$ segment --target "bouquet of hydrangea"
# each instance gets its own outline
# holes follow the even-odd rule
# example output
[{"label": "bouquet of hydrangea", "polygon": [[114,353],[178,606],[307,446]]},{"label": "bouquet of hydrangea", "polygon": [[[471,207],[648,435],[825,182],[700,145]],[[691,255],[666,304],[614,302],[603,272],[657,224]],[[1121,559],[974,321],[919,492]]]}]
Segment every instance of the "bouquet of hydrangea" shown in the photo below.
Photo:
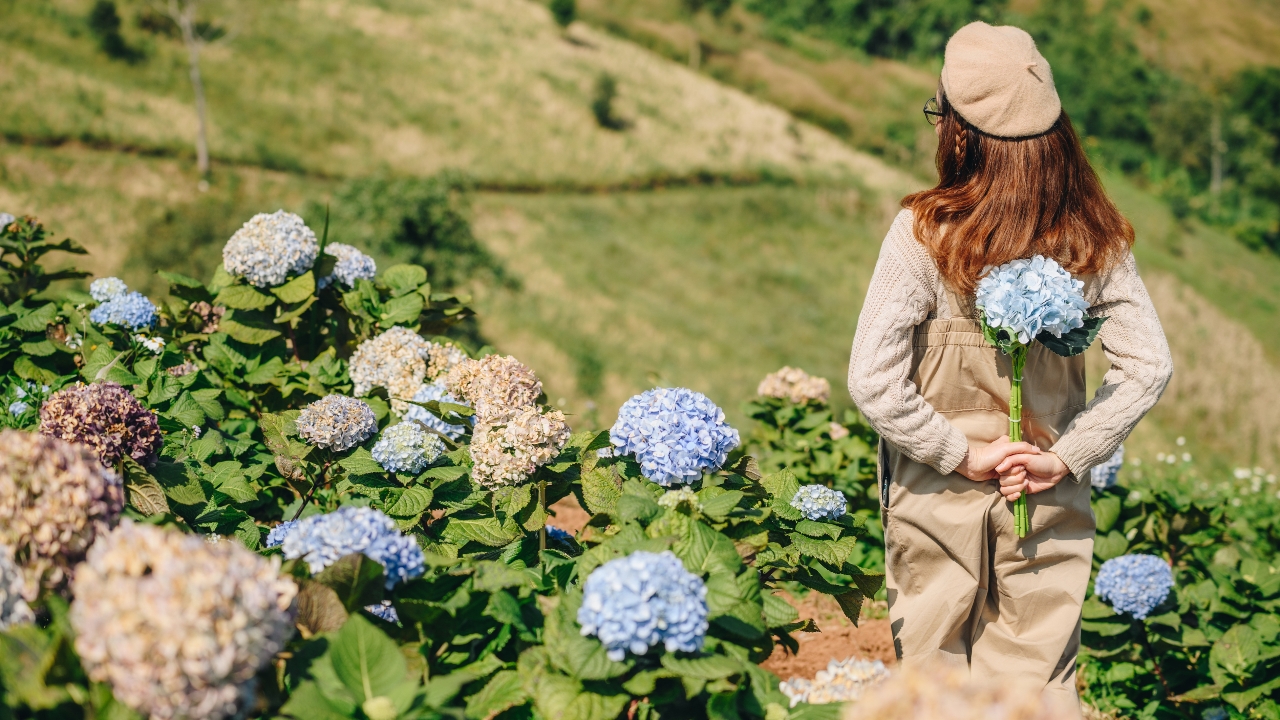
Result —
[{"label": "bouquet of hydrangea", "polygon": [[[1068,357],[1080,354],[1092,343],[1106,318],[1085,316],[1089,306],[1083,295],[1083,282],[1075,279],[1053,259],[1038,255],[1028,259],[1015,260],[990,270],[977,284],[976,301],[984,336],[992,345],[1011,358],[1012,368],[1009,419],[1009,437],[1016,442],[1022,439],[1021,417],[1023,372],[1031,343],[1036,340],[1060,356]],[[1025,492],[1015,503],[1015,526],[1019,537],[1024,537],[1030,528]]]}]

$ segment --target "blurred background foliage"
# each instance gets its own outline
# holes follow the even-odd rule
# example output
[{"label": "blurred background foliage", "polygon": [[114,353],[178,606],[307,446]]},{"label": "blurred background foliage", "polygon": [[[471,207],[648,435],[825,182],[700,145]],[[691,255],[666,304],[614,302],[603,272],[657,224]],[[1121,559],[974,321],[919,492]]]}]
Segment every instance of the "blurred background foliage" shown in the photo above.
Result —
[{"label": "blurred background foliage", "polygon": [[[1207,473],[1280,462],[1280,252],[1280,114],[1280,9],[1267,0],[1221,0],[1210,14],[1190,0],[527,0],[202,1],[197,18],[214,171],[202,182],[194,167],[195,120],[186,48],[176,25],[146,0],[0,0],[0,211],[39,214],[54,232],[85,244],[90,267],[160,297],[159,267],[208,278],[226,239],[252,213],[282,208],[302,213],[318,231],[328,218],[332,239],[360,246],[384,264],[405,261],[428,266],[433,287],[471,292],[483,323],[467,332],[540,368],[550,397],[581,427],[608,425],[601,411],[656,383],[684,385],[710,394],[745,428],[747,391],[762,374],[788,363],[841,382],[857,315],[881,240],[902,195],[931,182],[935,139],[919,108],[934,91],[945,39],[970,19],[1016,23],[1030,30],[1053,65],[1061,95],[1109,189],[1139,231],[1136,253],[1168,331],[1178,371],[1165,399],[1130,441],[1134,456],[1152,458],[1182,436]],[[1096,383],[1106,359],[1094,353],[1089,374]],[[835,392],[835,413],[850,409],[846,395]]]}]

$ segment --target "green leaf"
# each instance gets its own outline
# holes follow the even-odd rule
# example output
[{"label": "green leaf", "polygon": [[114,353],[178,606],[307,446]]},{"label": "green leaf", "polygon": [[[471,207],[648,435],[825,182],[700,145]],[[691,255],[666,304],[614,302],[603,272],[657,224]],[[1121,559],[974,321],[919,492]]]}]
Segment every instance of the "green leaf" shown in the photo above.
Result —
[{"label": "green leaf", "polygon": [[186,467],[180,463],[160,461],[152,469],[152,474],[157,480],[163,489],[164,494],[172,501],[184,505],[204,505],[209,500],[201,483],[187,473]]},{"label": "green leaf", "polygon": [[858,625],[861,609],[866,596],[859,590],[850,590],[852,591],[840,594],[834,596],[846,617],[856,626]]},{"label": "green leaf", "polygon": [[1122,505],[1121,498],[1114,494],[1106,494],[1094,501],[1093,507],[1096,520],[1098,534],[1105,534],[1112,530],[1120,515]]},{"label": "green leaf", "polygon": [[231,285],[218,292],[213,304],[236,310],[261,310],[273,304],[276,300],[271,295],[263,293],[248,285]]},{"label": "green leaf", "polygon": [[741,559],[731,539],[725,535],[698,521],[691,521],[686,535],[678,540],[672,549],[689,571],[697,575],[721,573],[737,574],[741,566]]},{"label": "green leaf", "polygon": [[30,355],[41,357],[46,357],[53,354],[57,351],[55,347],[49,340],[46,339],[34,342],[27,342],[21,343],[20,348],[23,353]]},{"label": "green leaf", "polygon": [[417,288],[426,282],[428,275],[426,270],[421,266],[409,264],[397,264],[384,271],[380,278],[381,282],[390,289],[393,297],[398,297],[416,292]]},{"label": "green leaf", "polygon": [[768,627],[776,627],[790,623],[799,619],[799,613],[794,606],[776,592],[764,592],[762,595],[765,618]]},{"label": "green leaf", "polygon": [[342,627],[350,614],[335,591],[322,583],[307,579],[301,582],[297,602],[296,624],[304,628],[311,634],[315,634],[335,631]]},{"label": "green leaf", "polygon": [[351,455],[338,461],[339,465],[349,473],[353,475],[386,475],[386,471],[375,460],[368,449],[360,447],[353,451]]},{"label": "green leaf", "polygon": [[617,513],[620,519],[625,522],[635,520],[646,522],[650,521],[662,512],[662,508],[651,497],[627,493],[621,496],[617,505]]},{"label": "green leaf", "polygon": [[843,529],[838,525],[808,520],[802,520],[796,524],[796,530],[804,535],[815,538],[820,538],[824,537],[834,540],[838,539]]},{"label": "green leaf", "polygon": [[743,492],[736,490],[730,490],[702,502],[702,514],[717,520],[724,520],[738,505],[745,496]]},{"label": "green leaf", "polygon": [[1039,334],[1035,339],[1055,353],[1064,357],[1071,357],[1083,353],[1094,341],[1107,317],[1089,317],[1084,319],[1084,325],[1064,334],[1059,338],[1046,331]]},{"label": "green leaf", "polygon": [[189,428],[193,426],[202,425],[205,419],[205,415],[201,406],[189,392],[184,391],[177,398],[166,414],[171,417],[181,422],[184,426]]},{"label": "green leaf", "polygon": [[16,329],[29,332],[42,331],[52,322],[57,315],[57,306],[52,303],[46,303],[20,316],[11,326]]},{"label": "green leaf", "polygon": [[622,496],[620,484],[615,473],[611,467],[596,467],[580,475],[581,491],[587,510],[593,514],[614,513],[617,509],[618,502]]},{"label": "green leaf", "polygon": [[1100,534],[1095,537],[1094,546],[1094,556],[1100,560],[1105,561],[1125,554],[1129,545],[1128,541],[1118,529],[1114,529],[1105,535]]},{"label": "green leaf", "polygon": [[791,533],[789,536],[795,549],[803,556],[811,557],[834,566],[842,566],[858,546],[858,539],[851,537],[847,537],[837,540],[819,540],[797,533]]},{"label": "green leaf", "polygon": [[123,463],[126,489],[128,490],[128,505],[144,515],[156,515],[170,512],[163,488],[157,480],[135,461],[130,458],[124,458]]},{"label": "green leaf", "polygon": [[741,662],[730,657],[722,655],[712,655],[703,657],[682,659],[670,654],[664,654],[661,658],[661,665],[679,676],[688,677],[709,681],[727,677],[744,671]]},{"label": "green leaf", "polygon": [[346,703],[328,698],[314,681],[306,680],[298,685],[290,694],[288,700],[280,710],[282,715],[300,720],[350,720],[356,709],[354,704]]},{"label": "green leaf", "polygon": [[281,331],[249,326],[225,317],[219,323],[219,330],[225,333],[236,340],[247,344],[260,345],[281,336]]},{"label": "green leaf", "polygon": [[627,694],[603,695],[584,690],[580,683],[570,678],[555,674],[546,674],[539,678],[531,689],[538,717],[559,720],[616,720],[631,699]]},{"label": "green leaf", "polygon": [[413,684],[409,678],[407,665],[396,643],[359,614],[350,616],[343,626],[336,634],[330,647],[330,653],[334,670],[343,683],[360,703],[376,697],[402,695],[404,686]]},{"label": "green leaf", "polygon": [[508,709],[527,702],[528,697],[524,691],[519,673],[513,670],[504,670],[495,674],[480,691],[468,698],[465,709],[466,717],[478,720],[491,718]]},{"label": "green leaf", "polygon": [[301,302],[314,295],[316,288],[314,274],[309,270],[280,286],[271,288],[271,293],[285,302],[290,304]]},{"label": "green leaf", "polygon": [[1246,624],[1239,624],[1230,628],[1214,644],[1210,652],[1210,663],[1224,670],[1230,676],[1240,680],[1246,679],[1249,675],[1253,665],[1258,662],[1262,654],[1262,645],[1254,628]]},{"label": "green leaf", "polygon": [[394,517],[414,517],[424,512],[430,504],[434,494],[430,489],[420,486],[412,486],[405,489],[396,502],[386,509],[386,513]]},{"label": "green leaf", "polygon": [[348,612],[353,612],[362,607],[379,602],[383,599],[383,566],[359,553],[353,553],[343,557],[314,577],[316,581],[334,590]]},{"label": "green leaf", "polygon": [[384,304],[380,322],[383,327],[396,324],[410,323],[416,321],[425,306],[422,296],[415,293],[390,299]]},{"label": "green leaf", "polygon": [[468,520],[450,518],[443,532],[445,540],[461,545],[469,541],[474,541],[492,547],[500,547],[506,545],[519,536],[520,532],[515,526],[508,528],[494,517]]},{"label": "green leaf", "polygon": [[[14,361],[14,372],[21,378],[44,384],[52,384],[59,378],[58,374],[40,366],[28,356],[21,356]],[[119,375],[109,377],[123,385],[132,385],[138,382],[137,378],[121,368],[117,368]]]},{"label": "green leaf", "polygon": [[222,420],[226,416],[221,404],[216,400],[224,391],[216,388],[205,388],[196,390],[190,392],[191,396],[206,416],[214,420]]}]

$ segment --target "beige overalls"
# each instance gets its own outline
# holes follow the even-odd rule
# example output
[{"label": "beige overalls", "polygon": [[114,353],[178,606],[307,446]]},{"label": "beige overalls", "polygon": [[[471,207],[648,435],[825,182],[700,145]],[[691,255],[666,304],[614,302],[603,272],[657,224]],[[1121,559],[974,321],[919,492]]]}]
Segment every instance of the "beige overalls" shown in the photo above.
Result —
[{"label": "beige overalls", "polygon": [[[1074,700],[1081,609],[1090,572],[1095,523],[1090,506],[1090,484],[1068,476],[1051,490],[1029,496],[1030,532],[1021,540],[1015,534],[1012,506],[1002,498],[996,481],[976,482],[954,472],[945,476],[880,441],[881,499],[886,535],[887,595],[896,651],[904,663],[934,661],[967,662],[974,677],[1013,676],[1045,685],[1048,691]],[[971,441],[991,442],[1008,432],[1011,360],[986,343],[972,307],[947,290],[952,319],[924,321],[914,332],[912,378],[923,398]],[[1083,355],[1064,359],[1035,342],[1029,352],[1024,375],[1023,439],[1048,450],[1086,405]]]}]

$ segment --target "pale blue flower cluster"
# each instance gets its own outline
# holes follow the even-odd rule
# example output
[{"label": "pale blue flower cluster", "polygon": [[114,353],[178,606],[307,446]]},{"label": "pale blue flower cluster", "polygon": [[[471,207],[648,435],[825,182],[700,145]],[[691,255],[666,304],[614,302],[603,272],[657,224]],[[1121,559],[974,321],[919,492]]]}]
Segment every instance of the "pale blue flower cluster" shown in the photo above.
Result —
[{"label": "pale blue flower cluster", "polygon": [[1124,457],[1124,447],[1122,444],[1109,459],[1092,469],[1090,474],[1091,484],[1093,488],[1100,490],[1108,489],[1116,484],[1119,472],[1122,468]]},{"label": "pale blue flower cluster", "polygon": [[656,388],[633,397],[620,408],[617,420],[609,432],[615,455],[635,455],[645,477],[665,487],[695,482],[706,471],[714,471],[722,466],[729,452],[739,444],[739,433],[726,423],[723,411],[704,395],[684,388]]},{"label": "pale blue flower cluster", "polygon": [[415,421],[405,421],[390,427],[383,431],[382,435],[371,451],[373,458],[388,472],[416,475],[441,456],[445,450],[444,441],[438,436],[425,430]]},{"label": "pale blue flower cluster", "polygon": [[128,292],[127,286],[123,281],[116,277],[107,277],[95,280],[91,283],[89,291],[93,300],[99,303],[104,303],[114,299]]},{"label": "pale blue flower cluster", "polygon": [[[466,426],[449,424],[430,412],[425,408],[415,405],[410,405],[404,415],[406,419],[419,422],[427,427],[455,440],[465,432]],[[427,383],[418,389],[412,397],[413,402],[425,403],[432,401],[452,403],[470,407],[470,403],[457,399],[448,392],[445,386],[439,383]]]},{"label": "pale blue flower cluster", "polygon": [[819,485],[807,485],[800,488],[790,502],[791,506],[800,511],[807,519],[815,521],[826,519],[836,519],[844,515],[847,511],[847,501],[844,495],[839,491]]},{"label": "pale blue flower cluster", "polygon": [[335,279],[349,288],[353,287],[356,281],[360,279],[373,279],[376,274],[376,263],[373,258],[363,253],[353,246],[341,243],[330,243],[325,246],[324,254],[338,258],[334,268],[333,273],[318,280],[316,285],[320,288],[324,288],[331,284]]},{"label": "pale blue flower cluster", "polygon": [[16,416],[20,415],[30,409],[30,405],[22,400],[16,400],[9,405],[8,410],[11,415]]},{"label": "pale blue flower cluster", "polygon": [[1089,306],[1082,293],[1083,282],[1075,279],[1053,259],[1038,255],[1028,259],[1015,260],[993,269],[979,281],[976,292],[976,305],[982,311],[987,324],[993,328],[1004,329],[1020,343],[1026,345],[1042,332],[1048,332],[1056,337],[1083,326],[1084,313]]},{"label": "pale blue flower cluster", "polygon": [[137,330],[154,326],[158,318],[156,306],[145,296],[137,292],[128,292],[116,296],[99,305],[90,312],[89,321],[99,325],[114,324]]},{"label": "pale blue flower cluster", "polygon": [[1143,619],[1166,599],[1174,585],[1173,573],[1168,563],[1160,557],[1144,554],[1131,554],[1110,559],[1102,564],[1095,582],[1095,592],[1098,598],[1112,605],[1114,611],[1131,614],[1135,619]]},{"label": "pale blue flower cluster", "polygon": [[0,212],[0,232],[3,232],[8,226],[16,221],[16,217],[9,213],[4,212]]},{"label": "pale blue flower cluster", "polygon": [[640,656],[656,645],[663,644],[667,651],[693,652],[701,649],[709,625],[707,620],[706,587],[701,578],[687,571],[680,560],[670,550],[659,554],[637,550],[629,556],[610,561],[592,571],[584,586],[584,598],[577,617],[583,636],[595,636],[605,645],[609,659],[620,662],[628,651]]},{"label": "pale blue flower cluster", "polygon": [[358,552],[384,566],[387,589],[405,580],[420,576],[424,571],[425,556],[414,540],[401,534],[392,520],[380,511],[366,507],[345,506],[334,512],[304,518],[285,531],[281,546],[285,557],[291,559],[301,558],[306,561],[311,572],[318,573],[344,556]]},{"label": "pale blue flower cluster", "polygon": [[271,548],[280,546],[288,535],[299,522],[291,520],[283,522],[270,530],[266,542],[266,547]]}]

